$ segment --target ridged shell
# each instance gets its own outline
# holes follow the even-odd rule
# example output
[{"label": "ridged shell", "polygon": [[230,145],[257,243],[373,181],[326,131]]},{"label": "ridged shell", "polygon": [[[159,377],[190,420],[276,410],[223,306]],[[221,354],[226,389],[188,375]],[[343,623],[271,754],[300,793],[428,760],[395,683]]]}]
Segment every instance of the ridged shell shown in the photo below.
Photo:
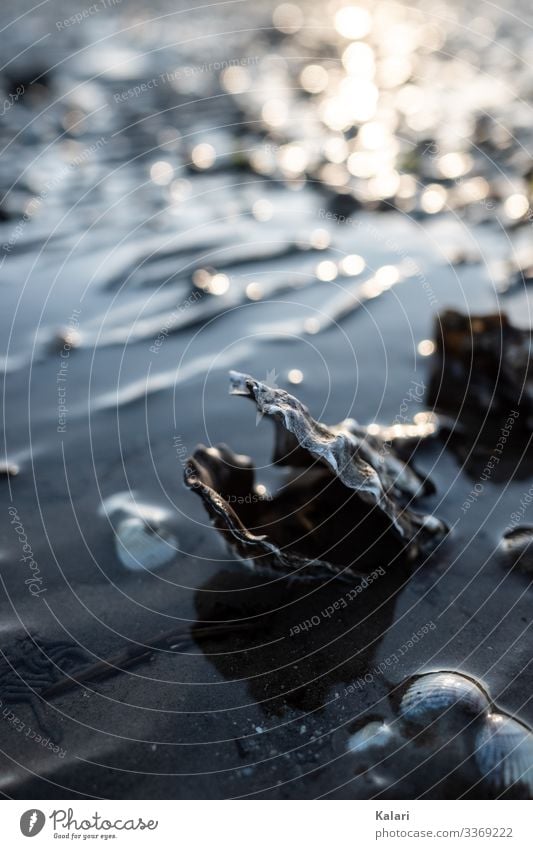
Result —
[{"label": "ridged shell", "polygon": [[117,555],[121,562],[127,569],[137,571],[144,569],[158,569],[176,558],[177,539],[168,531],[159,525],[150,524],[138,515],[123,520],[117,525],[115,542]]},{"label": "ridged shell", "polygon": [[523,786],[528,792],[528,796],[533,797],[533,732],[512,718],[501,714],[491,714],[483,724],[476,738],[475,751],[475,760],[485,780],[498,792],[502,792],[512,787]]},{"label": "ridged shell", "polygon": [[453,734],[470,723],[475,718],[489,712],[489,700],[483,691],[474,681],[457,673],[439,672],[420,676],[408,688],[402,698],[399,711],[402,724],[408,731],[417,732],[429,730],[441,733],[447,732]]}]

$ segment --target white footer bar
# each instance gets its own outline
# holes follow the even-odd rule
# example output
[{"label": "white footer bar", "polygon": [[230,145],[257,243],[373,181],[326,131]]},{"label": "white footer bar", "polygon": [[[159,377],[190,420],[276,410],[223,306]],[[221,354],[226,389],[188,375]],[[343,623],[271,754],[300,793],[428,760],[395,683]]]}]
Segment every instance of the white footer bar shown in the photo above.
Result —
[{"label": "white footer bar", "polygon": [[153,800],[115,801],[35,801],[5,801],[1,803],[2,844],[7,848],[32,845],[36,848],[76,844],[97,846],[177,848],[190,849],[299,849],[329,849],[333,847],[364,849],[371,847],[408,847],[414,849],[445,847],[533,849],[532,803],[515,801],[419,801],[415,802],[313,801],[162,801]]}]

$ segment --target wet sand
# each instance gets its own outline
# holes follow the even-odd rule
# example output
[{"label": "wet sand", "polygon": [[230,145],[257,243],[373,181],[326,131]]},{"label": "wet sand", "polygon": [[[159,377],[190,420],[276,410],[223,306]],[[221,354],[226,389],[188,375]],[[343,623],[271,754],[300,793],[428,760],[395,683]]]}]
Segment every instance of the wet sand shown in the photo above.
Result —
[{"label": "wet sand", "polygon": [[[211,13],[121,4],[66,26],[72,7],[57,3],[16,23],[9,3],[1,14],[10,36],[3,48],[5,111],[1,132],[1,298],[4,459],[19,466],[18,475],[1,476],[1,541],[0,791],[8,798],[450,798],[494,795],[455,765],[445,745],[435,752],[395,739],[382,750],[348,751],[350,736],[373,720],[397,726],[396,693],[409,677],[428,670],[457,670],[480,681],[500,708],[532,726],[530,578],[506,566],[499,543],[515,512],[528,524],[528,437],[508,443],[501,469],[478,486],[493,447],[470,434],[419,446],[414,464],[436,487],[421,503],[452,529],[438,549],[412,567],[387,571],[332,617],[321,614],[347,591],[337,582],[294,583],[249,570],[220,541],[197,499],[182,485],[184,463],[197,444],[223,443],[254,458],[259,483],[276,488],[284,476],[271,466],[272,424],[227,392],[227,372],[235,368],[295,392],[320,421],[395,424],[426,409],[411,388],[430,385],[434,316],[448,307],[476,314],[504,310],[519,327],[529,328],[530,291],[518,269],[528,269],[532,77],[527,64],[529,36],[516,15],[482,5],[475,20],[459,6],[379,4],[367,32],[348,38],[327,8],[305,6],[305,17],[272,22],[272,8],[222,4]],[[177,544],[172,560],[157,568],[127,569],[115,549],[117,522],[153,510]],[[141,649],[174,628],[192,632],[175,646],[159,647],[125,670],[43,699],[54,682],[133,646]],[[206,639],[199,628],[226,621],[254,626]]]}]

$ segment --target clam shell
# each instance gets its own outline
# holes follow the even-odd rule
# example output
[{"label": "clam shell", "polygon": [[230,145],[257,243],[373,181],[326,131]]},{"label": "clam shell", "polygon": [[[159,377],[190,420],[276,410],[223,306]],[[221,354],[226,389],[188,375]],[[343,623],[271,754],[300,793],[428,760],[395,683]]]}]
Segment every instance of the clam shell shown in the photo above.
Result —
[{"label": "clam shell", "polygon": [[498,792],[502,792],[513,787],[521,786],[527,791],[528,797],[533,797],[533,733],[523,725],[512,718],[501,714],[490,714],[477,734],[474,755],[476,763],[484,778],[492,788]]},{"label": "clam shell", "polygon": [[488,713],[490,705],[488,697],[474,681],[458,673],[446,672],[438,672],[420,676],[408,688],[404,694],[400,704],[400,720],[405,729],[412,732],[419,732],[429,730],[450,735],[457,733],[477,717]]},{"label": "clam shell", "polygon": [[149,523],[140,516],[133,516],[120,521],[116,529],[115,544],[118,558],[127,569],[137,571],[145,569],[157,569],[174,560],[178,543],[174,535],[159,524]]}]

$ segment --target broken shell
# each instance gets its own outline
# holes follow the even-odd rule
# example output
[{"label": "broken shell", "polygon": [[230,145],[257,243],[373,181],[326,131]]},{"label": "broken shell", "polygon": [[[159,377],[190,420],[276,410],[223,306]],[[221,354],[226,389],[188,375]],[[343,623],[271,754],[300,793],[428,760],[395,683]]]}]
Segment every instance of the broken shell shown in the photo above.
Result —
[{"label": "broken shell", "polygon": [[177,540],[169,531],[157,524],[151,523],[139,516],[133,516],[120,521],[116,530],[115,542],[117,555],[122,564],[129,570],[138,571],[145,569],[158,569],[175,559],[177,546]]},{"label": "broken shell", "polygon": [[511,789],[522,790],[527,794],[527,798],[533,798],[533,733],[526,727],[511,717],[496,713],[487,717],[477,736],[474,756],[478,767],[486,781],[496,792],[501,793]]},{"label": "broken shell", "polygon": [[348,741],[348,751],[354,753],[363,753],[371,749],[386,747],[395,736],[393,731],[389,725],[382,721],[371,721],[352,735]]},{"label": "broken shell", "polygon": [[213,522],[240,556],[283,572],[304,569],[308,575],[338,574],[349,569],[352,573],[401,559],[412,560],[440,540],[446,532],[446,526],[437,518],[416,514],[409,505],[427,490],[424,480],[396,454],[392,445],[351,420],[329,428],[313,419],[304,404],[284,390],[273,388],[246,375],[231,372],[231,394],[243,395],[255,401],[259,413],[275,420],[276,432],[273,463],[294,469],[286,484],[270,499],[250,498],[250,504],[245,504],[247,495],[254,493],[254,469],[250,459],[233,453],[225,445],[214,448],[199,447],[187,463],[184,476],[186,485],[200,495]]},{"label": "broken shell", "polygon": [[438,672],[420,676],[408,688],[402,698],[400,705],[400,720],[407,732],[416,733],[427,731],[438,733],[442,736],[454,736],[476,718],[489,712],[490,703],[488,697],[476,682],[458,673],[446,672]]}]

